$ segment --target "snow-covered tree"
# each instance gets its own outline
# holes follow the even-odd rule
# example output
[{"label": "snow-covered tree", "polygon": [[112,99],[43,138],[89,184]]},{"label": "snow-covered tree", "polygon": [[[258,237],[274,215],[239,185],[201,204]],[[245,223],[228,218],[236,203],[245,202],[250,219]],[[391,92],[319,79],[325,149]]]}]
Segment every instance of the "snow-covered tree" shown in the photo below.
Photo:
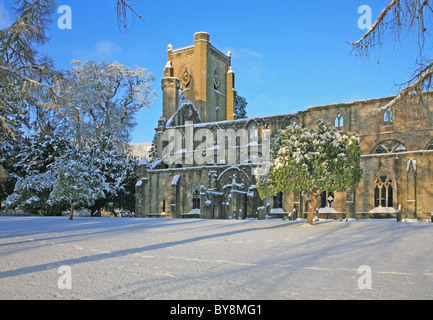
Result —
[{"label": "snow-covered tree", "polygon": [[308,129],[297,126],[290,126],[278,133],[272,142],[270,158],[270,170],[258,178],[258,190],[261,198],[284,191],[292,192],[299,191],[305,200],[310,202],[310,207],[308,212],[307,223],[312,224],[314,213],[316,209],[318,195],[325,190],[329,192],[342,192],[349,188],[355,188],[362,177],[362,170],[360,166],[360,146],[358,138],[352,133],[343,134],[339,132],[324,121],[318,120],[316,129]]},{"label": "snow-covered tree", "polygon": [[[51,191],[50,184],[57,179],[57,175],[51,170],[58,160],[57,151],[49,147],[63,149],[57,140],[58,132],[46,132],[46,128],[52,125],[57,128],[67,125],[66,119],[76,124],[71,130],[78,129],[77,135],[70,134],[83,145],[90,147],[90,141],[103,137],[118,139],[121,149],[134,125],[134,117],[137,110],[149,106],[153,91],[149,83],[154,78],[146,70],[137,67],[134,71],[117,63],[97,65],[102,69],[97,71],[90,67],[92,63],[76,63],[76,69],[68,73],[56,71],[50,58],[39,54],[38,46],[42,45],[49,40],[47,31],[58,2],[54,0],[15,0],[14,10],[16,19],[11,25],[0,31],[0,165],[5,175],[9,174],[14,178],[0,181],[0,202],[14,189],[15,180],[19,182],[8,202],[11,208],[22,207],[47,214],[53,208],[47,205],[46,200]],[[134,17],[140,17],[134,10],[130,0],[112,0],[117,5],[118,26],[125,30],[128,24],[126,19],[129,13]],[[72,105],[79,98],[72,96],[78,92],[87,98],[92,90],[101,94],[80,102],[84,112]],[[37,133],[39,141],[24,136],[23,127]],[[119,178],[116,183],[120,192],[124,192]],[[78,91],[73,92],[67,91],[70,84]],[[136,171],[132,171],[125,180],[130,185],[129,179]],[[85,80],[95,85],[86,87]],[[30,141],[30,146],[22,143],[26,141]],[[83,68],[89,67],[87,75]]]},{"label": "snow-covered tree", "polygon": [[57,176],[47,202],[51,205],[68,205],[70,209],[70,214],[69,219],[72,220],[73,218],[75,208],[80,207],[93,205],[97,199],[104,197],[104,191],[105,183],[100,171],[85,159],[79,157],[75,158],[70,158],[59,162],[53,170]]},{"label": "snow-covered tree", "polygon": [[48,39],[47,34],[47,26],[51,21],[51,17],[55,9],[55,0],[39,0],[29,1],[19,0],[15,2],[16,20],[8,27],[0,31],[0,140],[14,139],[20,128],[28,121],[27,114],[29,106],[33,104],[40,92],[47,89],[46,82],[51,76],[50,61],[45,57],[38,55],[37,46],[45,43]]},{"label": "snow-covered tree", "polygon": [[104,190],[104,197],[97,200],[92,207],[92,212],[99,211],[103,208],[110,209],[123,209],[131,211],[135,210],[135,184],[137,180],[137,160],[131,157],[126,153],[117,151],[114,147],[114,142],[103,138],[102,141],[93,142],[86,152],[89,152],[89,160],[94,167],[98,168],[105,182]]},{"label": "snow-covered tree", "polygon": [[[99,196],[91,201],[80,201],[79,205],[91,209],[93,213],[103,208],[110,209],[116,208],[133,211],[135,200],[135,185],[137,177],[137,161],[126,153],[120,152],[114,149],[111,142],[106,140],[98,141],[93,141],[89,147],[83,146],[76,146],[57,136],[53,132],[53,136],[43,135],[31,137],[27,143],[16,151],[14,171],[10,170],[17,181],[13,194],[8,197],[6,202],[9,209],[19,209],[29,212],[47,215],[59,214],[64,209],[70,208],[71,203],[60,201],[58,196],[59,192],[70,192],[66,189],[77,183],[85,184],[87,180],[81,180],[82,170],[97,173],[95,188],[99,185],[98,190],[102,191],[103,196]],[[99,178],[104,182],[101,186]],[[67,172],[64,172],[65,168],[69,168]],[[63,186],[64,182],[70,186]]]},{"label": "snow-covered tree", "polygon": [[13,192],[14,186],[16,181],[11,177],[10,173],[16,160],[15,157],[16,154],[13,146],[14,142],[13,140],[9,141],[10,142],[4,141],[0,141],[0,201],[0,205],[7,197],[7,196]]},{"label": "snow-covered tree", "polygon": [[8,170],[11,176],[16,182],[13,192],[7,199],[6,204],[11,209],[18,208],[31,213],[40,213],[46,215],[56,214],[59,209],[46,204],[57,176],[51,169],[52,165],[67,153],[72,147],[69,141],[59,136],[52,130],[47,130],[34,135],[28,138],[19,140],[14,143],[10,158],[8,162],[9,165]]},{"label": "snow-covered tree", "polygon": [[248,103],[247,103],[245,98],[240,96],[236,94],[235,97],[235,102],[234,111],[235,119],[241,119],[246,118],[246,107]]},{"label": "snow-covered tree", "polygon": [[72,137],[78,145],[85,145],[90,140],[106,139],[119,141],[119,145],[130,139],[130,133],[136,124],[135,115],[140,109],[150,107],[155,94],[151,83],[154,79],[153,75],[145,69],[137,67],[133,70],[116,62],[112,63],[104,62],[98,63],[91,61],[86,63],[74,60],[72,70],[66,76],[61,87],[61,97],[57,115],[64,123],[63,127],[68,135]]},{"label": "snow-covered tree", "polygon": [[57,177],[50,171],[42,173],[34,173],[18,178],[17,183],[16,181],[14,192],[6,200],[6,207],[12,209],[18,208],[26,212],[35,214],[39,213],[50,214],[53,208],[47,203],[50,194],[54,183]]},{"label": "snow-covered tree", "polygon": [[149,160],[152,161],[156,159],[157,157],[157,133],[155,132],[152,142],[151,148],[149,154]]},{"label": "snow-covered tree", "polygon": [[[10,25],[0,31],[0,142],[14,140],[19,132],[23,125],[29,126],[29,108],[33,107],[37,115],[42,115],[58,102],[55,98],[61,76],[54,69],[53,63],[49,57],[40,55],[37,48],[49,41],[48,32],[48,26],[52,21],[52,17],[57,7],[57,0],[16,0],[13,7],[16,18]],[[134,9],[130,0],[111,0],[116,4],[118,24],[121,30],[126,30],[128,26],[128,16],[141,18]]]},{"label": "snow-covered tree", "polygon": [[14,153],[15,161],[13,170],[11,170],[11,174],[16,177],[22,177],[34,173],[43,173],[49,170],[49,166],[54,163],[57,159],[61,157],[72,148],[72,144],[51,127],[46,129],[42,132],[39,132],[14,144]]}]

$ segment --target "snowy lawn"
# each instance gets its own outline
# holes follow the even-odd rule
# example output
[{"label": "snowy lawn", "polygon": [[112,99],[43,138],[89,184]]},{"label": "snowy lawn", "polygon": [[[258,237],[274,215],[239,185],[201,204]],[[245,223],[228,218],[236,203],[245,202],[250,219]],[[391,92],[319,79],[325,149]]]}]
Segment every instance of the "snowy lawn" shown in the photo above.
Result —
[{"label": "snowy lawn", "polygon": [[[319,221],[313,227],[297,221],[263,220],[144,219],[120,218],[75,218],[71,221],[64,217],[0,217],[0,299],[276,299],[433,299],[433,224],[424,222],[400,223],[391,220],[337,221]],[[368,289],[368,272],[357,273],[360,266],[371,267],[371,289]],[[59,279],[70,279],[71,289],[59,289]],[[70,266],[70,273],[57,273],[62,265]]]}]

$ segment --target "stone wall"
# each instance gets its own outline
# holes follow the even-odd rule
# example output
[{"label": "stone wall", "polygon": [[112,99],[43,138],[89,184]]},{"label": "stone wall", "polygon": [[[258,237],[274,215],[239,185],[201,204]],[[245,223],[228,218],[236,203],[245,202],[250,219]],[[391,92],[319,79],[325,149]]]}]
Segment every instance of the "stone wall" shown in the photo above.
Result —
[{"label": "stone wall", "polygon": [[[413,99],[399,109],[377,111],[393,98],[391,97],[309,108],[297,113],[228,121],[195,124],[172,127],[185,135],[188,129],[194,134],[201,129],[208,129],[214,133],[219,129],[247,130],[251,132],[257,131],[261,143],[263,130],[269,130],[271,137],[290,124],[297,123],[307,127],[314,127],[316,120],[321,119],[336,125],[343,132],[348,131],[357,133],[360,137],[362,154],[361,165],[364,171],[363,178],[357,189],[333,195],[332,208],[321,208],[318,213],[320,218],[395,218],[399,209],[405,219],[428,219],[433,208],[432,194],[433,170],[433,118],[430,110],[421,105],[417,99]],[[141,167],[140,172],[141,179],[137,187],[137,216],[155,216],[218,218],[241,217],[258,217],[260,211],[271,215],[283,212],[287,214],[295,212],[292,217],[303,218],[308,209],[308,204],[297,194],[283,194],[280,208],[274,208],[275,198],[271,197],[260,200],[255,187],[254,169],[263,164],[250,160],[242,163],[216,162],[202,166],[185,162],[169,165],[161,163],[153,168]],[[161,134],[170,128],[165,127],[165,121],[161,119],[159,130]],[[158,149],[166,147],[168,143],[159,139]],[[424,102],[430,103],[431,93],[426,93]],[[194,149],[199,144],[194,141]],[[239,140],[236,147],[241,148]]]}]

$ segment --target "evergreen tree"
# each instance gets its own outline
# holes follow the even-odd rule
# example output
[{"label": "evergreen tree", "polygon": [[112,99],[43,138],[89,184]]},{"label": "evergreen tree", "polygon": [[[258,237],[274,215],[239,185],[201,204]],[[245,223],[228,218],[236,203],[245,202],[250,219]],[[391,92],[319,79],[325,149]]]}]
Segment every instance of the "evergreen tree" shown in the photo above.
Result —
[{"label": "evergreen tree", "polygon": [[8,197],[6,203],[8,208],[13,209],[17,208],[34,214],[38,213],[46,215],[58,214],[61,208],[51,206],[46,203],[52,190],[53,185],[56,179],[56,174],[52,171],[52,167],[57,161],[71,150],[72,146],[69,141],[56,134],[53,128],[47,128],[44,132],[40,132],[26,139],[14,142],[14,147],[8,169],[12,180],[16,183],[13,189],[13,193]]},{"label": "evergreen tree", "polygon": [[157,157],[157,133],[155,132],[152,142],[151,148],[149,154],[150,161],[152,161],[156,159]]},{"label": "evergreen tree", "polygon": [[317,197],[325,190],[329,192],[342,192],[349,188],[355,188],[361,180],[362,172],[360,165],[360,148],[359,139],[352,133],[342,134],[325,122],[318,120],[316,129],[308,129],[297,126],[290,126],[280,132],[272,141],[269,171],[258,177],[258,190],[261,198],[271,195],[275,195],[279,192],[288,191],[286,192],[300,191],[305,201],[311,202],[307,219],[307,223],[311,224],[317,204]]},{"label": "evergreen tree", "polygon": [[28,1],[20,0],[15,3],[17,18],[10,26],[0,31],[0,139],[7,141],[16,137],[20,128],[28,123],[28,110],[38,100],[38,96],[48,89],[47,82],[51,76],[51,63],[49,59],[39,55],[36,47],[43,44],[48,40],[47,27],[51,21],[51,17],[54,12],[55,6],[55,0],[42,0]]},{"label": "evergreen tree", "polygon": [[246,99],[236,94],[235,97],[235,103],[234,110],[235,120],[238,119],[246,118],[246,107],[248,103],[247,104]]},{"label": "evergreen tree", "polygon": [[[117,205],[127,205],[130,209],[135,186],[136,162],[122,153],[124,144],[135,124],[134,115],[140,108],[149,107],[154,93],[150,84],[154,77],[143,68],[130,69],[117,63],[83,63],[76,61],[74,69],[70,72],[55,71],[52,61],[47,57],[39,55],[38,47],[48,41],[47,29],[57,4],[55,0],[15,0],[16,20],[8,27],[0,31],[0,202],[13,191],[7,199],[7,206],[12,209],[18,208],[35,213],[49,214],[58,213],[66,202],[56,200],[66,182],[84,186],[95,177],[89,174],[89,180],[72,179],[71,172],[80,175],[79,168],[97,171],[103,169],[103,188],[104,196],[109,198]],[[133,9],[129,0],[114,0],[117,5],[119,27],[127,29],[127,14],[141,18]],[[116,148],[100,145],[100,154],[96,156],[93,140],[116,139]],[[77,144],[72,146],[57,129],[68,128],[68,121],[73,124],[74,133],[67,131]],[[89,206],[102,197],[74,202]],[[23,133],[24,128],[37,133],[27,139]],[[63,173],[61,164],[71,170]],[[96,158],[87,158],[92,151]],[[30,120],[30,114],[34,115],[37,120]],[[79,162],[86,157],[88,164]],[[76,155],[82,156],[77,161]],[[7,175],[13,177],[6,180]]]},{"label": "evergreen tree", "polygon": [[82,153],[78,153],[74,152],[74,154],[68,154],[57,161],[51,171],[56,177],[52,186],[52,190],[47,201],[49,205],[69,206],[70,210],[70,214],[69,219],[72,220],[75,208],[80,207],[88,207],[93,205],[97,199],[104,198],[104,189],[106,184],[101,173],[100,169],[93,165],[92,160],[86,152]]},{"label": "evergreen tree", "polygon": [[99,211],[104,208],[110,210],[119,209],[130,211],[135,211],[135,184],[137,180],[137,160],[131,157],[126,153],[117,151],[115,147],[115,141],[105,139],[101,141],[95,141],[87,151],[90,155],[89,160],[101,173],[105,183],[103,191],[104,197],[97,199],[91,207],[92,212]]}]

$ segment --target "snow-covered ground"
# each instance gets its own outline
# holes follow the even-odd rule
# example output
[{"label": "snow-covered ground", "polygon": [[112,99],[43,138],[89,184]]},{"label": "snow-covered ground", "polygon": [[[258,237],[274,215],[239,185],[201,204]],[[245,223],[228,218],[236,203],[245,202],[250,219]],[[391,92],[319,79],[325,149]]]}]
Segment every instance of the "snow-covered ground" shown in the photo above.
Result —
[{"label": "snow-covered ground", "polygon": [[[277,220],[140,219],[126,218],[74,218],[73,222],[64,217],[0,217],[0,299],[242,299],[433,299],[433,224],[424,222],[398,223],[392,220],[336,221],[318,221],[313,227],[302,222]],[[71,289],[60,288],[70,283]],[[58,270],[63,265],[70,267]],[[368,279],[372,281],[369,290]]]}]

